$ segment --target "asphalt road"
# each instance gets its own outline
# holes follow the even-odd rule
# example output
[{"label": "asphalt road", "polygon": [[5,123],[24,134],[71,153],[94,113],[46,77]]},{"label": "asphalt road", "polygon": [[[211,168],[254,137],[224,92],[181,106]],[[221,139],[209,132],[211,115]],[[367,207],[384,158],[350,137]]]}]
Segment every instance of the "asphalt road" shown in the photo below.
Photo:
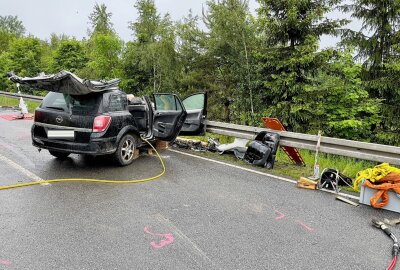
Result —
[{"label": "asphalt road", "polygon": [[[142,184],[124,185],[82,183],[62,183],[0,191],[0,269],[241,269],[385,269],[391,260],[391,241],[380,231],[370,226],[370,221],[373,216],[393,218],[399,215],[365,206],[355,207],[334,200],[334,196],[328,193],[298,189],[291,183],[286,182],[167,150],[162,152],[167,168],[166,174],[162,179]],[[75,154],[65,161],[56,160],[45,151],[39,152],[31,146],[30,133],[31,121],[7,121],[0,118],[0,185],[28,182],[35,176],[44,179],[73,177],[111,179],[137,179],[159,174],[161,167],[156,157],[145,155],[126,168],[114,167],[107,158],[86,158]]]}]

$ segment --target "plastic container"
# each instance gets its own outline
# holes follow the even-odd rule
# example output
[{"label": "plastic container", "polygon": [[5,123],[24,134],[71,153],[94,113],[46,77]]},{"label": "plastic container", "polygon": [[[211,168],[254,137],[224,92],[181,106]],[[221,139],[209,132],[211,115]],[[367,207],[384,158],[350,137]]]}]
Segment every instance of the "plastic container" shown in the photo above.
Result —
[{"label": "plastic container", "polygon": [[[387,210],[395,212],[400,213],[400,199],[398,195],[395,192],[389,191],[389,203],[385,207],[381,208]],[[359,201],[361,204],[370,205],[370,199],[377,191],[377,190],[366,187],[365,188],[362,184],[361,186],[360,199]],[[361,183],[364,183],[364,179],[363,182]]]}]

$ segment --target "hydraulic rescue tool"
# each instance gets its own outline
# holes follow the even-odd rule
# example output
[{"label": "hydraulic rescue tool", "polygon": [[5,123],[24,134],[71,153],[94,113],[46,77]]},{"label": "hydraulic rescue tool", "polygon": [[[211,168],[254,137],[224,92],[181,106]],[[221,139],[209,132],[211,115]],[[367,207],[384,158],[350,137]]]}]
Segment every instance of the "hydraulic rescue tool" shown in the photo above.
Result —
[{"label": "hydraulic rescue tool", "polygon": [[373,218],[372,221],[372,225],[384,231],[386,235],[390,237],[393,241],[393,247],[392,252],[393,258],[391,263],[388,267],[387,270],[390,270],[394,269],[396,264],[399,252],[399,246],[398,241],[396,237],[389,229],[384,222],[376,218]]}]

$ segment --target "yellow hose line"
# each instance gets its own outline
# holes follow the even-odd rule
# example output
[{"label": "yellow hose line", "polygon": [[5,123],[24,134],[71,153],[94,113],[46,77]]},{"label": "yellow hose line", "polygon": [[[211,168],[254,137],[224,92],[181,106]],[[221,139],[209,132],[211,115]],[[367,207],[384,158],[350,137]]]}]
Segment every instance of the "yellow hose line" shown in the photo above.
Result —
[{"label": "yellow hose line", "polygon": [[0,186],[0,190],[3,190],[16,188],[30,186],[39,185],[48,183],[71,182],[91,182],[98,183],[121,184],[133,184],[146,182],[155,180],[161,177],[165,174],[166,170],[166,168],[164,162],[162,158],[154,146],[148,141],[144,139],[143,139],[146,143],[150,145],[150,147],[154,150],[156,154],[159,159],[163,169],[161,173],[155,176],[143,179],[135,180],[107,180],[75,178],[69,179],[56,179],[39,181],[19,184],[10,185],[6,186]]}]

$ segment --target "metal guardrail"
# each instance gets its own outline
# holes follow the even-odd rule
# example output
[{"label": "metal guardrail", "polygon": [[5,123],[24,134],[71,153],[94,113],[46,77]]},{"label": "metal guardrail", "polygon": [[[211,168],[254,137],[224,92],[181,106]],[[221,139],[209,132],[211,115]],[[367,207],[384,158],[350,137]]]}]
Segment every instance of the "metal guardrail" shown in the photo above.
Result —
[{"label": "metal guardrail", "polygon": [[[321,137],[320,152],[325,153],[349,157],[378,162],[387,162],[396,165],[400,165],[400,147],[377,144],[341,139],[326,137]],[[252,140],[260,131],[272,131],[280,134],[281,138],[280,144],[284,146],[289,146],[303,149],[316,150],[318,140],[318,136],[291,132],[270,130],[265,128],[259,128],[212,121],[207,121],[207,132]]]},{"label": "metal guardrail", "polygon": [[[400,165],[400,147],[377,144],[341,139],[326,137],[321,138],[320,152],[325,153],[349,157],[378,162],[387,162],[396,165]],[[318,136],[305,134],[282,131],[275,131],[264,128],[260,128],[212,121],[207,121],[207,131],[211,133],[252,140],[260,131],[272,131],[280,134],[281,138],[280,145],[287,146],[310,150],[315,150],[318,140]],[[0,91],[0,96],[6,96],[16,98],[22,97],[29,100],[38,101],[44,100],[42,97]]]},{"label": "metal guardrail", "polygon": [[4,96],[8,97],[17,98],[23,97],[23,98],[28,100],[41,102],[42,101],[44,97],[29,95],[14,93],[7,92],[1,91],[0,92],[0,96]]}]

